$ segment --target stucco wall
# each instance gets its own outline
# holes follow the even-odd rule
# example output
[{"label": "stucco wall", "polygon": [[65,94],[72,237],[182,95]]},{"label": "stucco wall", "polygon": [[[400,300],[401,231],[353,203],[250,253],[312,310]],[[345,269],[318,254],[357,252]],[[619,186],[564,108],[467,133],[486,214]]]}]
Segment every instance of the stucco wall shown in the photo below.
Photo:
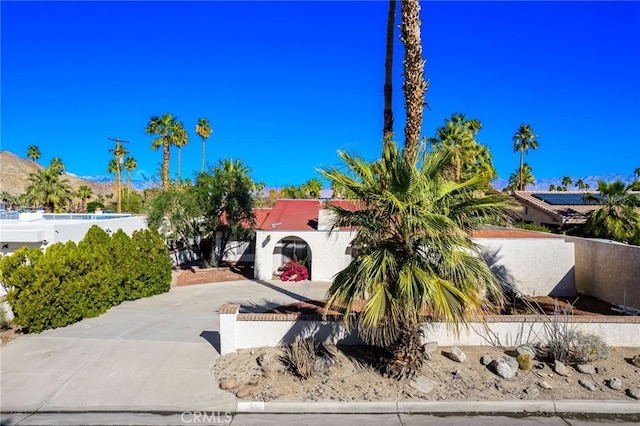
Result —
[{"label": "stucco wall", "polygon": [[640,309],[640,247],[603,240],[588,239],[575,237],[566,237],[575,245],[576,260],[575,265],[576,287],[578,292],[594,296],[613,304],[620,305],[625,304],[625,292],[626,294],[626,306],[636,309]]},{"label": "stucco wall", "polygon": [[335,274],[346,267],[350,261],[350,255],[345,251],[355,236],[355,232],[349,231],[338,231],[329,236],[326,232],[308,231],[271,231],[257,230],[256,235],[256,249],[254,271],[254,278],[264,280],[271,279],[274,273],[281,265],[281,260],[279,256],[274,254],[278,242],[289,237],[296,237],[305,241],[309,248],[311,256],[311,279],[315,281],[331,281]]},{"label": "stucco wall", "polygon": [[511,238],[507,239],[493,238],[479,238],[474,240],[485,249],[487,262],[494,272],[505,281],[510,284],[520,293],[533,296],[546,295],[570,297],[576,295],[574,267],[575,261],[574,247],[572,242],[566,242],[564,238]]}]

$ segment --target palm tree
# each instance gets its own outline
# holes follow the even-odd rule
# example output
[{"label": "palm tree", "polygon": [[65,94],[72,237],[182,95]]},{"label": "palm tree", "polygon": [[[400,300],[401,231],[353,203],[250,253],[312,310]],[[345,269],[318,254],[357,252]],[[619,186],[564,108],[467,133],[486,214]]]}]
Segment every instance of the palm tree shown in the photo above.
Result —
[{"label": "palm tree", "polygon": [[385,62],[385,80],[383,90],[384,97],[383,126],[383,145],[391,141],[393,136],[393,121],[392,98],[392,82],[393,76],[392,72],[393,66],[393,51],[395,39],[395,27],[396,5],[396,0],[390,0],[387,18],[386,39]]},{"label": "palm tree", "polygon": [[569,186],[573,183],[572,178],[568,176],[564,176],[561,181],[563,190],[566,191],[567,191]]},{"label": "palm tree", "polygon": [[81,199],[82,201],[83,211],[86,212],[87,210],[87,201],[92,195],[92,189],[87,186],[83,185],[78,188],[77,193],[77,197]]},{"label": "palm tree", "polygon": [[579,190],[585,190],[587,187],[587,183],[586,185],[583,179],[578,179],[575,184],[576,188],[577,186]]},{"label": "palm tree", "polygon": [[321,193],[322,189],[322,184],[320,180],[316,178],[313,178],[308,181],[304,184],[304,188],[309,195],[312,199],[316,199],[320,198]]},{"label": "palm tree", "polygon": [[181,186],[181,147],[188,144],[188,133],[184,128],[183,123],[178,121],[175,126],[171,139],[172,144],[178,148],[178,170],[177,174],[178,182],[178,186]]},{"label": "palm tree", "polygon": [[64,172],[65,168],[65,167],[60,157],[54,157],[51,161],[49,168],[55,170],[56,173],[60,175]]},{"label": "palm tree", "polygon": [[213,130],[210,126],[208,120],[205,118],[199,118],[196,127],[196,132],[202,139],[202,153],[201,172],[204,172],[205,162],[205,140],[209,138]]},{"label": "palm tree", "polygon": [[119,186],[118,177],[118,172],[119,168],[117,159],[113,159],[109,161],[107,171],[114,174],[114,194],[117,194]]},{"label": "palm tree", "polygon": [[406,114],[404,154],[409,162],[417,162],[420,145],[420,134],[422,125],[425,102],[424,98],[428,85],[424,78],[424,69],[425,61],[422,56],[422,46],[420,29],[421,23],[419,14],[420,10],[419,0],[401,0],[401,21],[400,28],[402,41],[404,45],[404,78],[403,89],[405,97],[405,110]]},{"label": "palm tree", "polygon": [[[526,185],[535,185],[535,180],[530,166],[526,162],[524,162],[522,168],[514,170],[516,171],[510,175],[509,180],[509,184],[507,187],[508,190],[521,190],[526,190]],[[559,187],[555,187],[555,190],[559,191],[562,189]]]},{"label": "palm tree", "polygon": [[166,113],[161,116],[163,117],[152,116],[144,132],[150,135],[156,135],[160,136],[152,141],[152,149],[157,150],[161,145],[163,148],[162,183],[164,191],[167,191],[169,187],[169,173],[170,151],[170,146],[172,142],[172,137],[177,125],[177,117],[173,117],[170,113]]},{"label": "palm tree", "polygon": [[592,211],[589,215],[585,227],[586,232],[596,237],[612,239],[622,242],[631,242],[640,235],[640,215],[636,209],[640,204],[640,196],[630,193],[632,185],[628,185],[620,180],[609,183],[598,179],[598,194],[587,193],[583,197],[584,202],[602,204],[602,208]]},{"label": "palm tree", "polygon": [[436,136],[428,139],[428,141],[434,150],[444,149],[453,152],[453,171],[451,179],[459,182],[477,174],[481,174],[490,179],[496,176],[495,170],[492,164],[491,157],[487,147],[477,143],[475,139],[479,131],[482,127],[482,123],[476,119],[466,119],[465,114],[458,114],[454,113],[450,118],[445,118],[445,126],[438,128],[436,132]]},{"label": "palm tree", "polygon": [[40,158],[41,154],[38,146],[34,145],[32,145],[28,147],[27,153],[27,157],[33,161],[33,171],[35,174],[36,168],[36,160]]},{"label": "palm tree", "polygon": [[72,198],[72,193],[68,179],[61,180],[57,170],[52,168],[47,168],[31,174],[29,178],[30,184],[25,191],[25,197],[32,206],[44,206],[47,212],[54,212],[59,210]]},{"label": "palm tree", "polygon": [[539,135],[534,134],[533,130],[529,124],[521,124],[513,138],[514,144],[514,152],[520,152],[520,165],[518,175],[518,190],[523,191],[525,187],[524,170],[524,157],[529,148],[534,150],[538,148],[538,142],[535,138]]},{"label": "palm tree", "polygon": [[554,191],[556,190],[556,186],[554,184],[550,184],[549,187],[548,191]]},{"label": "palm tree", "polygon": [[117,213],[121,213],[122,187],[122,159],[128,152],[120,142],[116,142],[116,146],[113,152],[115,156],[116,164],[116,182],[117,186],[116,199],[117,208],[116,209]]},{"label": "palm tree", "polygon": [[360,248],[356,257],[345,269],[337,274],[329,291],[328,309],[344,308],[344,319],[349,326],[356,302],[365,298],[363,311],[357,316],[357,328],[368,343],[386,348],[390,354],[385,373],[396,378],[409,377],[419,370],[421,363],[420,323],[424,315],[447,322],[456,328],[490,307],[486,294],[499,305],[503,298],[499,282],[479,254],[479,248],[470,237],[470,230],[492,219],[507,219],[514,208],[506,194],[482,195],[487,180],[478,176],[459,184],[445,179],[442,174],[443,169],[451,160],[451,153],[444,151],[430,152],[420,167],[399,151],[393,142],[385,146],[382,159],[372,163],[342,152],[338,153],[349,168],[349,174],[336,167],[321,171],[322,175],[354,194],[358,200],[353,211],[331,204],[327,205],[335,214],[335,221],[330,228],[331,232],[344,227],[359,229],[353,244]]},{"label": "palm tree", "polygon": [[125,158],[124,163],[123,165],[126,170],[127,168],[128,176],[128,189],[127,194],[130,195],[131,191],[131,177],[132,171],[136,169],[137,167],[137,163],[136,161],[133,157],[129,156]]}]

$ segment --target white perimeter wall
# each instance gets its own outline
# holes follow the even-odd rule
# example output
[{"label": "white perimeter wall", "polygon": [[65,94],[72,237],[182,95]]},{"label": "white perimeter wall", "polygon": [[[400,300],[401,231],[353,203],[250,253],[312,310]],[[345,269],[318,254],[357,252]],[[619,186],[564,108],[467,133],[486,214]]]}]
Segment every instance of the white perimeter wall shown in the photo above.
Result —
[{"label": "white perimeter wall", "polygon": [[479,238],[474,240],[484,248],[488,264],[499,277],[514,286],[516,290],[525,295],[537,296],[548,295],[563,297],[570,297],[576,295],[575,276],[575,260],[574,243],[566,242],[564,238],[511,238],[507,239],[493,238]]}]

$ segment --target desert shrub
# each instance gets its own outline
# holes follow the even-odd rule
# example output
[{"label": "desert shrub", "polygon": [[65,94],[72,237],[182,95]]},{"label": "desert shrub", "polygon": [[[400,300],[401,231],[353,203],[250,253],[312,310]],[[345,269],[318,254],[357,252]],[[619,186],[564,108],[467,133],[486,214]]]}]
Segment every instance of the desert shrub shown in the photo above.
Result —
[{"label": "desert shrub", "polygon": [[527,354],[519,354],[516,359],[518,363],[519,369],[523,370],[527,370],[531,368],[531,364],[532,362],[531,357]]},{"label": "desert shrub", "polygon": [[0,279],[7,290],[7,299],[14,313],[14,323],[23,327],[27,331],[37,333],[47,329],[65,326],[87,317],[97,316],[123,301],[158,294],[169,290],[171,277],[171,263],[167,249],[159,235],[150,231],[137,231],[131,239],[122,231],[116,232],[112,238],[101,228],[93,226],[78,245],[72,242],[54,244],[44,252],[38,249],[21,248],[12,255],[0,258]]},{"label": "desert shrub", "polygon": [[88,213],[94,213],[97,208],[104,209],[104,205],[102,202],[98,201],[90,201],[92,202],[88,202],[86,208]]},{"label": "desert shrub", "polygon": [[609,350],[607,346],[600,337],[594,334],[590,334],[581,332],[574,333],[574,338],[572,344],[572,357],[577,362],[583,363],[592,362],[599,359],[606,359],[609,355]]},{"label": "desert shrub", "polygon": [[281,281],[300,281],[309,279],[308,271],[306,267],[302,264],[292,260],[290,260],[284,265],[283,270],[281,277]]},{"label": "desert shrub", "polygon": [[8,329],[10,325],[10,321],[8,320],[6,312],[4,306],[4,304],[0,303],[0,330],[4,330]]}]

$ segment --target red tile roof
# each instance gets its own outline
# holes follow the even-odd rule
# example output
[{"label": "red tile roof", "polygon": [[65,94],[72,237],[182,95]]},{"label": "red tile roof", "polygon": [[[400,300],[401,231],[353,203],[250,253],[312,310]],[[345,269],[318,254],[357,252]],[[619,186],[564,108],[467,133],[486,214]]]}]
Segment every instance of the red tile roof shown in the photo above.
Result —
[{"label": "red tile roof", "polygon": [[[319,209],[326,208],[327,201],[322,200],[294,199],[281,199],[276,201],[274,207],[270,209],[260,209],[256,210],[256,228],[263,230],[311,231],[317,230],[318,224]],[[354,204],[352,201],[340,200],[330,200],[329,203],[346,208],[353,208]]]}]

